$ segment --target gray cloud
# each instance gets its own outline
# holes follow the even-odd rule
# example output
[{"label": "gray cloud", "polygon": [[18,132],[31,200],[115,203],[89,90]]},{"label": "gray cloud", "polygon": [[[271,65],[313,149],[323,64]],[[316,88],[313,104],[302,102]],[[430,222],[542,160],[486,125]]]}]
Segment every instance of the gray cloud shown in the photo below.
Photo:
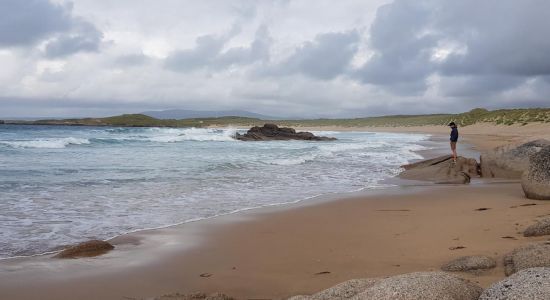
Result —
[{"label": "gray cloud", "polygon": [[[428,87],[427,80],[429,76],[436,74],[446,77],[447,86],[441,89],[448,96],[481,96],[513,89],[529,78],[536,76],[550,74],[550,40],[544,38],[550,26],[550,19],[546,16],[550,8],[550,2],[534,0],[520,3],[514,0],[492,1],[473,1],[397,0],[378,9],[376,18],[371,27],[369,44],[375,52],[374,56],[356,72],[355,76],[362,82],[381,86],[392,92],[399,94],[416,92],[422,94]],[[463,51],[453,51],[439,62],[433,58],[434,51],[442,50],[447,43]],[[456,82],[452,83],[454,77]]]},{"label": "gray cloud", "polygon": [[428,7],[419,1],[394,1],[393,3],[380,7],[377,11],[376,18],[371,26],[369,44],[375,55],[352,75],[363,83],[379,85],[400,93],[415,93],[426,89],[426,77],[433,71],[433,67],[430,63],[430,54],[429,49],[436,45],[437,40],[431,33],[421,34],[426,31],[431,12]]},{"label": "gray cloud", "polygon": [[26,1],[16,0],[2,0],[0,3],[0,47],[21,46],[35,43],[53,34],[69,30],[72,22],[70,14],[71,7],[53,4],[46,0],[30,0]]},{"label": "gray cloud", "polygon": [[271,41],[268,30],[266,26],[260,26],[257,31],[254,39],[250,45],[245,47],[234,47],[227,50],[223,51],[224,46],[241,30],[236,26],[227,34],[219,36],[213,35],[206,35],[198,37],[194,48],[175,51],[168,56],[165,61],[165,67],[170,70],[180,72],[188,72],[200,69],[220,70],[233,65],[247,65],[262,60],[267,60],[269,57],[269,46]]},{"label": "gray cloud", "polygon": [[80,52],[98,52],[103,36],[102,32],[98,30],[91,24],[87,22],[79,20],[73,32],[61,35],[46,44],[45,55],[50,58],[56,58],[63,57]]},{"label": "gray cloud", "polygon": [[55,4],[47,0],[32,0],[28,1],[8,0],[2,0],[0,10],[0,47],[17,47],[32,46],[39,42],[50,39],[46,45],[44,56],[51,58],[64,57],[81,51],[92,52],[98,52],[103,35],[93,24],[72,15],[73,8],[72,4],[63,5]]},{"label": "gray cloud", "polygon": [[266,74],[273,76],[296,74],[303,74],[316,79],[325,80],[332,79],[339,75],[343,74],[348,68],[351,60],[356,53],[359,39],[359,35],[356,30],[345,32],[334,32],[318,34],[313,41],[308,41],[297,47],[294,52],[285,60],[279,64],[265,70]]}]

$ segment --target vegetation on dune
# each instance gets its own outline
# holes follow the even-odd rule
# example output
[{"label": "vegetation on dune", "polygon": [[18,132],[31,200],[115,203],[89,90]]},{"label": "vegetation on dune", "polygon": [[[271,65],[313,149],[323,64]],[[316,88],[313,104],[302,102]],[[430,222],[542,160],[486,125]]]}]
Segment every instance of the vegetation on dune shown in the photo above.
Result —
[{"label": "vegetation on dune", "polygon": [[42,120],[24,123],[29,124],[60,125],[105,126],[146,127],[196,127],[219,126],[241,126],[245,127],[259,125],[266,123],[275,123],[279,125],[295,127],[302,126],[331,126],[354,127],[373,126],[384,127],[439,125],[445,125],[452,121],[462,126],[466,126],[478,123],[489,123],[499,125],[511,125],[516,124],[525,125],[531,123],[550,123],[550,108],[518,109],[504,109],[491,111],[481,108],[477,108],[468,112],[457,114],[407,115],[397,115],[348,119],[316,119],[294,120],[263,120],[255,118],[238,117],[232,116],[213,118],[199,118],[175,120],[176,119],[161,120],[141,114],[127,114],[104,118],[94,118],[51,120]]}]

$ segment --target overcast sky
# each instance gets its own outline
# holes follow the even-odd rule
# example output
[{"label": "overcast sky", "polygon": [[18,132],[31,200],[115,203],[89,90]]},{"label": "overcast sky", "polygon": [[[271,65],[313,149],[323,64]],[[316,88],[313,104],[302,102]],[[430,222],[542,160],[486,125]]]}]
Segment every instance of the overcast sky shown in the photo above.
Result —
[{"label": "overcast sky", "polygon": [[550,1],[544,0],[281,0],[125,0],[109,1],[87,0],[0,0],[0,117],[101,116],[155,109],[176,108],[202,110],[242,109],[269,115],[303,117],[348,117],[412,113],[461,112],[473,108],[550,107]]}]

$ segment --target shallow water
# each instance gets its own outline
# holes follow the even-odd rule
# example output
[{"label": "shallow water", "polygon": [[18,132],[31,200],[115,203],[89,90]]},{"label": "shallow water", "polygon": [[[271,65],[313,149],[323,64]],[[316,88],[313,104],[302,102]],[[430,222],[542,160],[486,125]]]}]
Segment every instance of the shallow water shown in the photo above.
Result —
[{"label": "shallow water", "polygon": [[0,258],[41,253],[65,245],[92,238],[106,239],[129,231],[163,226],[220,215],[254,207],[293,202],[323,194],[346,192],[383,186],[379,181],[397,174],[400,165],[421,157],[412,151],[423,149],[418,143],[427,139],[427,135],[411,134],[349,132],[316,132],[316,134],[337,137],[338,141],[318,142],[295,141],[243,142],[232,139],[237,129],[112,128],[105,127],[22,126],[0,125]]}]

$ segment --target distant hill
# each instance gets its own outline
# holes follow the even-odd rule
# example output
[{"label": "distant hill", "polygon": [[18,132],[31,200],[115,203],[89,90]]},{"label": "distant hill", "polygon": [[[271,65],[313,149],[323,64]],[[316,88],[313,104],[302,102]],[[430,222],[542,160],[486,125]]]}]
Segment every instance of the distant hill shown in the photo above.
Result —
[{"label": "distant hill", "polygon": [[226,117],[228,116],[235,117],[254,118],[266,120],[277,120],[282,118],[270,116],[260,114],[247,111],[239,110],[215,111],[197,111],[193,110],[171,109],[172,110],[150,111],[140,113],[154,118],[161,119],[184,119],[213,118]]},{"label": "distant hill", "polygon": [[477,108],[470,111],[458,114],[405,115],[400,115],[345,119],[316,119],[294,120],[275,120],[267,118],[256,118],[233,116],[203,118],[169,119],[161,119],[141,114],[129,114],[104,118],[91,118],[31,121],[6,121],[6,123],[17,124],[24,124],[90,126],[129,126],[158,127],[194,127],[217,126],[238,126],[247,127],[255,125],[262,125],[268,122],[284,126],[298,127],[303,126],[327,126],[360,127],[376,126],[387,127],[412,126],[435,125],[447,125],[451,120],[462,126],[466,126],[478,123],[486,123],[500,125],[525,125],[531,123],[550,123],[550,108],[510,109],[503,109],[491,111],[481,108]]}]

